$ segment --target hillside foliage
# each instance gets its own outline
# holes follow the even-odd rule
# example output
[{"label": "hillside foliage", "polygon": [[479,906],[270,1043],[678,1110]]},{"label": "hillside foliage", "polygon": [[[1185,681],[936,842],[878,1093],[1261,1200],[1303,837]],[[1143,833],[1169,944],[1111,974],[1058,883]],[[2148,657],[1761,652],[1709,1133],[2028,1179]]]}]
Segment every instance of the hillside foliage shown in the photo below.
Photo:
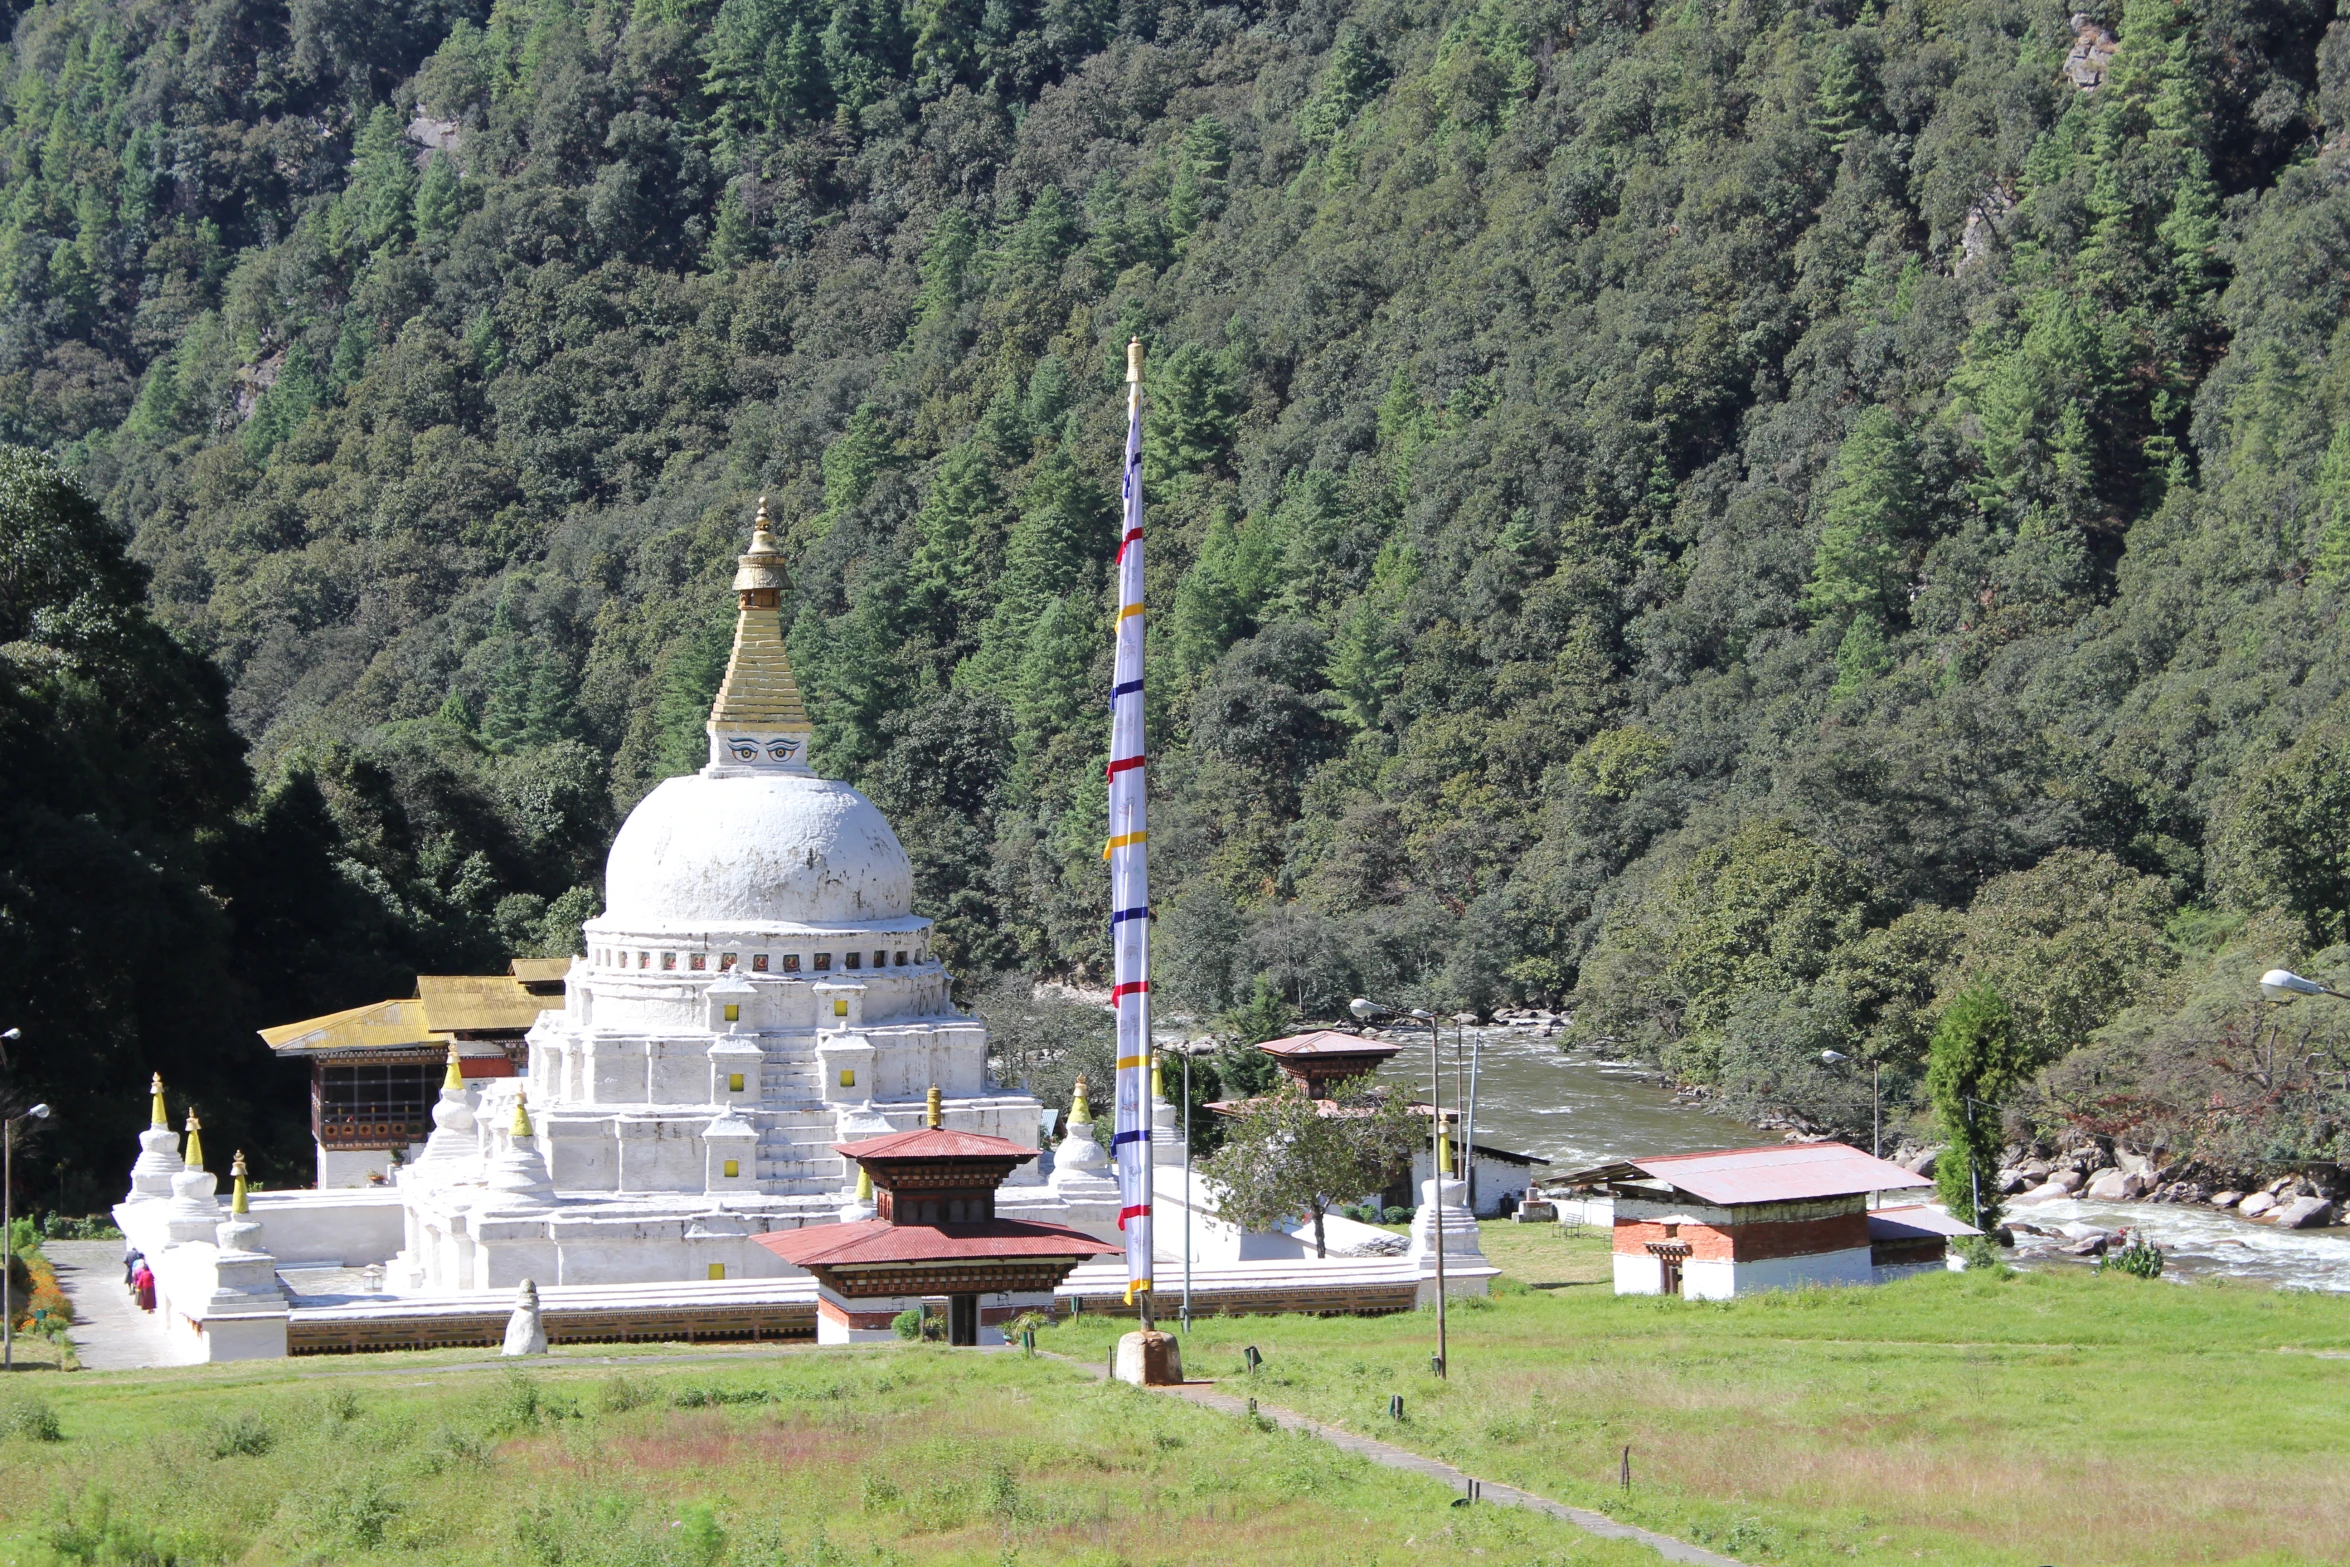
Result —
[{"label": "hillside foliage", "polygon": [[[957,970],[1098,979],[1108,957],[1099,859],[1124,344],[1147,344],[1156,947],[1169,1006],[1333,1016],[1353,993],[1445,1006],[1571,1002],[1579,1035],[1822,1125],[1853,1126],[1867,1092],[1818,1061],[1839,1048],[1918,1101],[1936,1018],[1973,986],[1999,991],[2046,1113],[2209,1132],[2217,1039],[2260,1036],[2244,966],[2350,963],[2350,659],[2338,627],[2350,564],[2350,28],[2325,0],[2103,0],[2085,13],[2116,45],[2084,86],[2069,7],[2050,0],[1249,0],[376,0],[42,0],[16,17],[0,94],[0,436],[45,452],[102,509],[147,582],[139,611],[120,563],[93,569],[123,637],[155,639],[200,776],[164,802],[59,772],[11,822],[10,875],[79,834],[152,835],[153,940],[226,983],[168,987],[203,1012],[168,1042],[157,1000],[81,1010],[47,946],[130,917],[97,893],[63,925],[11,901],[0,996],[92,1055],[89,1157],[116,1164],[149,1067],[175,1049],[250,1066],[250,1027],[379,996],[402,975],[569,947],[619,816],[658,779],[695,766],[731,623],[727,577],[758,495],[789,525],[792,651],[819,725],[817,760],[891,813]],[[2251,1093],[2231,1135],[2301,1156],[2339,1151],[2345,1102],[2318,1049],[2285,1101]],[[59,692],[62,628],[9,644],[11,690]],[[232,846],[251,833],[287,847],[273,868]]]}]

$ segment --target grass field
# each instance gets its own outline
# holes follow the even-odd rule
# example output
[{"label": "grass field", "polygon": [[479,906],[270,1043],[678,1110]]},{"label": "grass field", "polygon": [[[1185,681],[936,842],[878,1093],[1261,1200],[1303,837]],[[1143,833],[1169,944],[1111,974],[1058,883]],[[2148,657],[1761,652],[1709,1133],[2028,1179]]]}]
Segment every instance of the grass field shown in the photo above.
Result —
[{"label": "grass field", "polygon": [[[1454,1305],[1449,1381],[1429,1375],[1433,1314],[1371,1320],[1203,1319],[1187,1345],[1187,1373],[1255,1384],[1261,1396],[1498,1478],[1757,1561],[2012,1563],[2340,1562],[2350,1553],[2350,1298],[2202,1283],[2151,1282],[2072,1269],[2006,1276],[1938,1274],[1879,1289],[1812,1290],[1713,1304],[1613,1296],[1604,1237],[1489,1223],[1483,1244],[1509,1277],[1491,1302]],[[1105,1352],[1112,1328],[1083,1321],[1055,1332],[1055,1346],[1087,1357]],[[1405,1424],[1386,1418],[1389,1394],[1405,1394]],[[1634,1483],[1628,1497],[1616,1484],[1629,1445]],[[1241,1352],[1253,1343],[1266,1361],[1250,1379]]]},{"label": "grass field", "polygon": [[[686,1363],[586,1349],[513,1370],[469,1352],[323,1359],[154,1373],[23,1372],[0,1388],[0,1563],[447,1562],[704,1567],[887,1567],[891,1564],[1396,1564],[1442,1552],[1499,1563],[1656,1563],[1654,1555],[1503,1508],[1453,1509],[1445,1487],[1374,1467],[1315,1441],[1113,1385],[1060,1361],[909,1346],[854,1352],[752,1349]],[[1715,1305],[1615,1298],[1601,1238],[1493,1224],[1484,1244],[1510,1276],[1490,1303],[1454,1304],[1451,1379],[1431,1378],[1432,1313],[1376,1319],[1205,1318],[1186,1345],[1190,1372],[1535,1490],[1704,1543],[1751,1562],[2121,1563],[2342,1561],[2350,1538],[2350,1300],[2066,1273],[1926,1277],[1881,1290],[1811,1291]],[[1046,1348],[1098,1365],[1119,1325],[1087,1318],[1050,1332]],[[1241,1368],[1251,1343],[1267,1358],[1253,1379]],[[1628,1444],[1633,1489],[1615,1485]]]}]

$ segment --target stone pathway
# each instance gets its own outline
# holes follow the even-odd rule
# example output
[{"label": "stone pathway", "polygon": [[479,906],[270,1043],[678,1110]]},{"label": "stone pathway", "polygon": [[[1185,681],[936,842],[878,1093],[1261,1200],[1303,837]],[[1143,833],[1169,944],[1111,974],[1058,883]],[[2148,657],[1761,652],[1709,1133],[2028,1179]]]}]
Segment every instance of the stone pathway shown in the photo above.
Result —
[{"label": "stone pathway", "polygon": [[[1479,1499],[1488,1504],[1521,1507],[1567,1522],[1596,1537],[1627,1540],[1649,1547],[1669,1561],[1700,1567],[1743,1567],[1735,1560],[1672,1537],[1616,1521],[1596,1511],[1574,1507],[1494,1481],[1480,1482]],[[1466,1494],[1471,1476],[1452,1466],[1377,1439],[1357,1434],[1258,1399],[1255,1412],[1286,1429],[1303,1431],[1383,1466],[1439,1480],[1457,1492]],[[1238,1416],[1248,1413],[1250,1400],[1215,1391],[1212,1383],[1192,1382],[1149,1390],[1176,1396],[1203,1407]],[[1107,1380],[1106,1367],[1069,1361],[1086,1369],[1098,1380]]]},{"label": "stone pathway", "polygon": [[154,1316],[139,1310],[121,1281],[122,1241],[48,1241],[42,1247],[55,1269],[61,1289],[76,1313],[70,1334],[83,1368],[96,1371],[145,1369],[173,1364],[164,1328]]}]

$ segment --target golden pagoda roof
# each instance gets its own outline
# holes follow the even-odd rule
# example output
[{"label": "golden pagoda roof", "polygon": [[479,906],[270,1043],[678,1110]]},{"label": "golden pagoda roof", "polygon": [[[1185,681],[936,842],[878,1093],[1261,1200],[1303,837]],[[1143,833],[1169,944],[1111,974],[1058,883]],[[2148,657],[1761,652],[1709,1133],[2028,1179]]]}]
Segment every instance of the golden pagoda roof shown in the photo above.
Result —
[{"label": "golden pagoda roof", "polygon": [[769,732],[812,729],[787,653],[778,600],[786,580],[782,553],[770,531],[763,496],[749,552],[739,558],[735,587],[740,597],[737,625],[726,673],[716,698],[709,725],[712,730]]},{"label": "golden pagoda roof", "polygon": [[417,986],[428,1029],[435,1034],[469,1033],[529,1029],[547,1007],[547,998],[532,993],[520,978],[510,974],[491,976],[419,976]]},{"label": "golden pagoda roof", "polygon": [[378,1002],[258,1031],[266,1044],[276,1053],[294,1055],[431,1047],[446,1043],[428,1027],[424,1003],[417,999]]},{"label": "golden pagoda roof", "polygon": [[559,993],[569,973],[574,960],[569,957],[554,958],[517,958],[510,961],[510,973],[515,981],[536,994]]}]

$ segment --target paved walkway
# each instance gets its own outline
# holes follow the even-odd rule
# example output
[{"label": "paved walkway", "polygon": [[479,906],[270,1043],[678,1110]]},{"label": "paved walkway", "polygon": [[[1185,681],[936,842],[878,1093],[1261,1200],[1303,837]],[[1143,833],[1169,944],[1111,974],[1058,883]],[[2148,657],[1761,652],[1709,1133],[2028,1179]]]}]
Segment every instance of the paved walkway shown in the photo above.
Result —
[{"label": "paved walkway", "polygon": [[41,1248],[54,1266],[61,1289],[73,1306],[75,1317],[70,1333],[83,1368],[97,1371],[142,1369],[172,1364],[164,1328],[153,1315],[140,1311],[122,1283],[122,1241],[49,1241]]},{"label": "paved walkway", "polygon": [[[1743,1567],[1734,1559],[1711,1552],[1678,1539],[1617,1521],[1595,1511],[1574,1507],[1497,1482],[1480,1482],[1479,1499],[1490,1504],[1520,1507],[1556,1518],[1597,1537],[1627,1540],[1647,1546],[1670,1561],[1700,1567]],[[1380,1465],[1436,1479],[1466,1495],[1471,1476],[1457,1468],[1403,1448],[1322,1422],[1287,1408],[1257,1400],[1256,1413],[1286,1429],[1304,1431]],[[1189,1382],[1150,1390],[1183,1398],[1196,1405],[1236,1415],[1248,1413],[1248,1399],[1214,1391],[1215,1383]],[[1070,1360],[1102,1381],[1109,1375],[1104,1366]]]}]

